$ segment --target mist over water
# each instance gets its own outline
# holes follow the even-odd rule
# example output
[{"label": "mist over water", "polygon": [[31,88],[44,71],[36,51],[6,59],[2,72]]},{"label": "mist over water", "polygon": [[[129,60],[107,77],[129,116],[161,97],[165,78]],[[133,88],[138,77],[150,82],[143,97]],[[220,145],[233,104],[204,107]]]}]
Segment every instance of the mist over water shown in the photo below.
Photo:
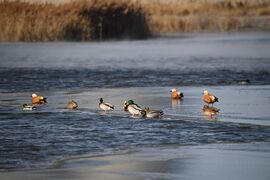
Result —
[{"label": "mist over water", "polygon": [[[56,161],[76,155],[107,153],[139,146],[180,145],[191,145],[215,143],[269,142],[270,136],[269,120],[270,116],[267,110],[269,106],[270,64],[270,33],[236,33],[234,34],[184,34],[140,41],[117,41],[82,43],[59,42],[53,43],[0,43],[0,169],[51,168]],[[153,120],[131,117],[122,111],[122,103],[127,98],[134,99],[138,104],[164,110],[164,119]],[[221,101],[217,106],[221,109],[221,115],[216,119],[206,119],[201,113],[202,106],[201,93],[204,88],[208,88],[220,97]],[[28,112],[21,111],[21,104],[30,102],[30,97],[33,92],[38,92],[48,98],[48,104],[38,107],[38,111]],[[98,110],[98,100],[100,96],[116,105],[116,111],[104,114]],[[172,87],[184,87],[185,98],[183,102],[171,102],[169,92]],[[69,111],[65,109],[66,104],[69,99],[75,99],[79,105],[78,111]],[[240,86],[241,82],[246,79],[250,80],[250,86]]]}]

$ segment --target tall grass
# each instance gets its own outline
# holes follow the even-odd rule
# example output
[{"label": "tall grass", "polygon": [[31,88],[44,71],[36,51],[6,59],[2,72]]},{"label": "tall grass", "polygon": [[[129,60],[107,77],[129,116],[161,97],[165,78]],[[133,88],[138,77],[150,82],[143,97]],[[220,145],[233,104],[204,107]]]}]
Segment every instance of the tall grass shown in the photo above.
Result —
[{"label": "tall grass", "polygon": [[254,30],[270,30],[270,0],[180,0],[142,0],[145,11],[149,14],[148,22],[151,32],[195,32],[216,31],[220,32],[227,31],[242,31],[251,29]]},{"label": "tall grass", "polygon": [[144,38],[148,36],[152,33],[171,32],[186,32],[233,31],[256,30],[270,30],[270,0],[78,0],[69,0],[53,1],[59,3],[47,3],[47,0],[32,0],[16,1],[0,0],[0,41],[49,41],[70,40],[83,41],[113,38]]},{"label": "tall grass", "polygon": [[0,40],[5,41],[52,41],[67,40],[84,41],[109,38],[145,38],[149,33],[143,10],[139,5],[127,2],[127,1],[108,0],[100,1],[91,0],[89,1],[83,1],[60,4],[57,5],[48,3],[32,4],[18,1],[12,2],[4,2],[0,3]]}]

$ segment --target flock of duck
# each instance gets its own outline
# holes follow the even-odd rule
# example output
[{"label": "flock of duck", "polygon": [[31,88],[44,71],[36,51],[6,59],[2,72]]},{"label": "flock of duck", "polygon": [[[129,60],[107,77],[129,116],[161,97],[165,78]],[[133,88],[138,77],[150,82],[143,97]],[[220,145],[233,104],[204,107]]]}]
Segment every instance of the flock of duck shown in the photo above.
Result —
[{"label": "flock of duck", "polygon": [[[130,114],[134,116],[138,116],[150,118],[159,118],[163,115],[163,111],[161,110],[157,110],[151,109],[148,107],[142,108],[138,105],[132,100],[130,99],[131,100],[124,101],[123,109],[125,112],[129,112]],[[202,96],[203,101],[208,105],[204,105],[203,110],[204,114],[209,116],[213,116],[219,112],[219,109],[213,107],[213,103],[218,102],[218,98],[215,95],[211,94],[206,90],[203,93],[203,98]],[[32,96],[32,105],[24,104],[23,105],[22,109],[26,111],[29,110],[33,110],[37,109],[37,105],[39,105],[47,103],[47,98],[33,93]],[[114,106],[110,103],[106,102],[104,102],[103,98],[100,98],[99,107],[101,110],[105,111],[109,111],[114,110]],[[184,98],[184,94],[176,89],[173,89],[169,92],[171,92],[171,98],[175,100],[181,100]],[[67,107],[69,109],[77,109],[78,105],[76,101],[72,100],[68,102]],[[209,105],[212,104],[212,106]]]}]

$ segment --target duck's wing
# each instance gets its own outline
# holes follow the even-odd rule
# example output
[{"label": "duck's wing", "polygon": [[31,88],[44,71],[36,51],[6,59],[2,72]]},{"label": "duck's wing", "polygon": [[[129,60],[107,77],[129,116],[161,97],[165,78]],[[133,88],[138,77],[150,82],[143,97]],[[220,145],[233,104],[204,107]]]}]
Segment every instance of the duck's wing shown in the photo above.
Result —
[{"label": "duck's wing", "polygon": [[105,105],[113,109],[114,109],[114,105],[113,105],[109,103],[104,103],[104,105]]},{"label": "duck's wing", "polygon": [[216,102],[218,102],[218,98],[215,96],[211,94],[212,95],[209,95],[211,99],[211,101]]},{"label": "duck's wing", "polygon": [[40,101],[48,102],[46,100],[47,98],[42,96],[38,96]]},{"label": "duck's wing", "polygon": [[163,115],[163,111],[161,110],[152,110],[148,113],[152,114],[156,114]]},{"label": "duck's wing", "polygon": [[137,110],[142,111],[144,110],[139,106],[137,104],[133,104],[132,107]]},{"label": "duck's wing", "polygon": [[203,99],[206,103],[211,103],[212,101],[212,100],[211,96],[207,95],[205,95],[204,94]]}]

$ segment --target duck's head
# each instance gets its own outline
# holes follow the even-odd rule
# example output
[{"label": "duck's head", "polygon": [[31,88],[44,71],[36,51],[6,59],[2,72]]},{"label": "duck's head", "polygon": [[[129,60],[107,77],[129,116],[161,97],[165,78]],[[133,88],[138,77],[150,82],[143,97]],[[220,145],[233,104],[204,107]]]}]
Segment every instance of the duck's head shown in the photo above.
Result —
[{"label": "duck's head", "polygon": [[135,104],[133,100],[128,100],[127,103],[129,105]]},{"label": "duck's head", "polygon": [[173,90],[172,88],[170,92],[176,92],[177,90],[173,88]]},{"label": "duck's head", "polygon": [[100,103],[103,103],[103,98],[100,98]]},{"label": "duck's head", "polygon": [[22,107],[26,107],[27,105],[28,104],[23,104]]},{"label": "duck's head", "polygon": [[204,95],[208,95],[210,93],[206,90],[204,90],[203,93]]},{"label": "duck's head", "polygon": [[38,96],[36,95],[38,94],[34,93],[32,94],[32,98],[34,98]]}]

